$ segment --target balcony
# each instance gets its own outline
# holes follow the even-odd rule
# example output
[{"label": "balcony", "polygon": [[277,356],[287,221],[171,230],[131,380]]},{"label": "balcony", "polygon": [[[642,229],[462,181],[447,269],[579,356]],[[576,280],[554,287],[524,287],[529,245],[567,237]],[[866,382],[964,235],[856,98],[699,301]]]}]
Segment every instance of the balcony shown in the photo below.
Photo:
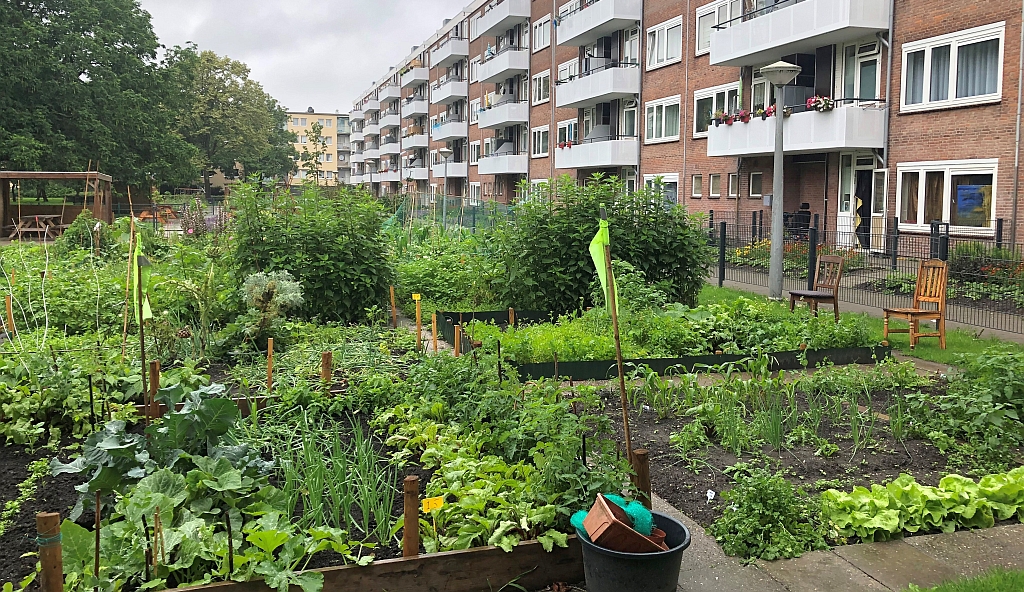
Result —
[{"label": "balcony", "polygon": [[430,171],[427,167],[418,166],[420,167],[408,167],[404,169],[404,171],[406,178],[414,180],[428,180]]},{"label": "balcony", "polygon": [[362,121],[364,118],[364,112],[360,109],[354,109],[350,114],[350,121]]},{"label": "balcony", "polygon": [[365,155],[361,152],[356,153],[352,153],[350,156],[350,163],[361,163],[365,162]]},{"label": "balcony", "polygon": [[361,185],[364,181],[362,175],[352,174],[349,179],[349,183],[353,185]]},{"label": "balcony", "polygon": [[531,0],[503,0],[480,16],[477,27],[477,37],[498,36],[503,34],[517,24],[530,19],[531,15]]},{"label": "balcony", "polygon": [[468,124],[467,120],[451,119],[441,123],[437,123],[432,127],[430,136],[433,141],[441,142],[456,139],[468,137]]},{"label": "balcony", "polygon": [[397,155],[401,153],[402,148],[399,140],[396,135],[395,137],[382,138],[382,141],[380,149],[380,154],[385,155]]},{"label": "balcony", "polygon": [[529,173],[529,155],[524,152],[519,154],[514,153],[496,154],[492,154],[481,158],[478,162],[478,173],[482,175],[525,174]]},{"label": "balcony", "polygon": [[445,179],[446,173],[449,178],[467,178],[468,167],[466,162],[448,162],[446,167],[446,163],[442,162],[432,166],[432,177]]},{"label": "balcony", "polygon": [[374,160],[379,160],[380,156],[380,151],[379,147],[366,147],[363,152],[364,159],[367,161]]},{"label": "balcony", "polygon": [[370,122],[368,121],[365,125],[363,131],[364,136],[375,136],[379,135],[380,131],[380,127],[379,122]]},{"label": "balcony", "polygon": [[468,81],[464,78],[450,78],[434,84],[431,91],[430,100],[431,104],[440,104],[447,105],[460,100],[465,100],[468,96]]},{"label": "balcony", "polygon": [[402,116],[400,110],[394,109],[395,110],[390,110],[382,114],[380,120],[380,128],[385,130],[387,129],[400,128],[401,126]]},{"label": "balcony", "polygon": [[414,134],[409,134],[402,138],[401,144],[403,150],[412,150],[422,148],[429,148],[429,136],[425,133],[416,133]]},{"label": "balcony", "polygon": [[379,112],[380,108],[380,102],[375,99],[370,99],[363,103],[362,110],[364,114],[368,115],[371,113]]},{"label": "balcony", "polygon": [[553,144],[551,150],[555,152],[555,167],[561,169],[577,169],[634,166],[639,165],[639,140],[635,137],[611,137],[603,140],[587,141],[564,148],[559,148]]},{"label": "balcony", "polygon": [[465,38],[449,38],[439,47],[431,51],[431,66],[435,68],[446,68],[456,62],[469,56],[469,40]]},{"label": "balcony", "polygon": [[429,114],[429,104],[427,100],[421,97],[416,97],[411,100],[406,100],[402,106],[401,111],[402,118],[412,118]]},{"label": "balcony", "polygon": [[397,85],[389,85],[379,90],[378,95],[378,100],[383,103],[401,99],[401,88]]},{"label": "balcony", "polygon": [[[482,129],[497,129],[513,125],[526,124],[529,120],[530,103],[526,101],[505,100],[506,101],[485,109],[479,112],[477,126]],[[496,98],[501,98],[500,94]]]},{"label": "balcony", "polygon": [[530,50],[508,45],[496,54],[480,64],[480,82],[485,83],[501,82],[508,78],[528,73],[530,68]]},{"label": "balcony", "polygon": [[597,0],[563,17],[556,29],[557,44],[564,46],[585,46],[615,31],[633,27],[641,18],[643,11],[643,0]]},{"label": "balcony", "polygon": [[[878,108],[851,107],[838,107],[828,112],[808,111],[794,114],[784,120],[784,154],[816,153],[852,149],[881,149],[884,145],[885,111]],[[771,116],[765,120],[755,117],[748,123],[737,122],[731,125],[712,126],[708,133],[707,156],[752,156],[773,154],[775,147],[775,120]]]},{"label": "balcony", "polygon": [[617,99],[632,98],[640,92],[640,83],[641,75],[640,68],[632,64],[620,64],[613,62],[607,66],[585,72],[579,77],[570,80],[557,82],[556,91],[556,107],[561,108],[580,108]]},{"label": "balcony", "polygon": [[362,131],[353,131],[350,135],[350,142],[360,142],[364,141],[365,137],[365,133]]},{"label": "balcony", "polygon": [[722,28],[712,30],[710,63],[714,65],[731,66],[756,65],[778,61],[782,56],[798,53],[813,53],[816,48],[827,45],[840,44],[888,30],[890,0],[791,0],[780,5],[772,5],[772,10],[749,13],[740,20],[732,21]]},{"label": "balcony", "polygon": [[383,171],[379,173],[375,176],[375,180],[381,182],[401,182],[402,180],[401,171],[396,169],[390,170]]},{"label": "balcony", "polygon": [[414,67],[411,68],[401,76],[401,85],[403,89],[414,87],[429,82],[429,69],[425,67]]}]

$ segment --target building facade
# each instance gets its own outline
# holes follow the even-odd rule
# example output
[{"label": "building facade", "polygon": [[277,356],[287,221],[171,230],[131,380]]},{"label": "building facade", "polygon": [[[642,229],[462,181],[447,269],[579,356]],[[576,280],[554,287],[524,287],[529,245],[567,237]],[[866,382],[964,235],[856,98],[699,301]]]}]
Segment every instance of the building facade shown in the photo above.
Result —
[{"label": "building facade", "polygon": [[358,98],[353,107],[352,181],[367,184],[374,191],[459,196],[471,203],[485,200],[510,201],[523,180],[538,183],[565,174],[581,182],[595,173],[619,176],[630,188],[658,182],[667,198],[722,221],[745,225],[771,215],[766,198],[772,193],[776,90],[759,73],[761,67],[783,59],[802,68],[800,74],[780,92],[784,122],[784,212],[808,211],[850,246],[877,250],[886,231],[928,232],[932,220],[950,224],[951,233],[993,237],[1001,226],[1007,239],[1020,235],[1020,176],[1022,3],[1005,0],[933,2],[914,0],[478,0],[471,3]]},{"label": "building facade", "polygon": [[318,113],[311,107],[304,112],[289,112],[286,129],[295,134],[296,140],[294,146],[301,159],[297,161],[297,170],[288,178],[289,186],[298,186],[304,182],[308,173],[302,166],[301,157],[304,151],[314,152],[310,137],[313,125],[319,123],[321,127],[321,137],[325,143],[324,152],[320,158],[319,183],[323,185],[333,185],[350,184],[351,172],[351,143],[350,138],[351,128],[348,114]]}]

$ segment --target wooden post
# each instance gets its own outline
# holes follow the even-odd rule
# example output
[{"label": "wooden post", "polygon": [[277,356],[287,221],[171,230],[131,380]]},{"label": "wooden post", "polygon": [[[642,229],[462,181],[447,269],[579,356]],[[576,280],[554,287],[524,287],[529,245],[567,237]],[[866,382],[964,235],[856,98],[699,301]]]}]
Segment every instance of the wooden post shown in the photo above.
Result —
[{"label": "wooden post", "polygon": [[457,324],[454,327],[454,356],[459,358],[461,350],[461,325]]},{"label": "wooden post", "polygon": [[633,468],[635,475],[635,485],[640,493],[641,501],[647,509],[651,509],[651,484],[649,466],[649,451],[645,449],[638,449],[633,451]]},{"label": "wooden post", "polygon": [[420,294],[413,294],[412,296],[415,302],[416,310],[416,347],[417,353],[420,353],[422,349],[422,336],[421,305],[421,299]]},{"label": "wooden post", "polygon": [[333,353],[331,350],[322,352],[320,377],[322,382],[329,388],[332,379],[333,369]]},{"label": "wooden post", "polygon": [[98,592],[99,588],[99,581],[98,574],[100,567],[100,549],[101,527],[101,494],[98,490],[95,495],[95,518],[94,522],[95,532],[94,559],[94,576],[96,576],[96,584],[94,587],[94,592]]},{"label": "wooden post", "polygon": [[514,327],[515,323],[515,315],[514,308],[510,307],[508,313],[509,311],[509,325],[510,327]]},{"label": "wooden post", "polygon": [[[618,320],[615,283],[613,272],[610,245],[606,244],[604,249],[608,289],[607,301],[610,306],[612,319],[620,395],[620,402],[622,410],[625,446],[628,459],[632,465],[632,455],[631,436],[629,427],[627,394],[625,385],[623,361]],[[601,220],[607,220],[607,213],[602,205],[601,210]]]},{"label": "wooden post", "polygon": [[60,513],[36,513],[37,533],[37,542],[41,567],[40,578],[40,588],[42,592],[63,592],[64,588],[62,556],[62,548],[60,534]]},{"label": "wooden post", "polygon": [[149,371],[150,384],[147,409],[146,413],[152,417],[158,417],[161,415],[159,411],[159,405],[156,398],[160,387],[160,360],[154,360],[150,362]]},{"label": "wooden post", "polygon": [[436,313],[432,313],[432,333],[433,351],[436,353],[438,350],[437,327],[437,317]]},{"label": "wooden post", "polygon": [[15,334],[15,329],[13,315],[13,306],[12,295],[9,294],[5,296],[5,304],[7,328],[9,338]]},{"label": "wooden post", "polygon": [[396,303],[395,288],[392,284],[390,287],[391,313],[392,311],[392,324],[394,329],[397,329],[397,312]]},{"label": "wooden post", "polygon": [[553,352],[554,373],[554,377],[556,381],[560,384],[561,381],[558,369],[558,359],[557,352]]},{"label": "wooden post", "polygon": [[406,476],[403,482],[404,504],[403,533],[403,557],[418,557],[420,539],[419,534],[419,477],[414,475]]},{"label": "wooden post", "polygon": [[[139,261],[140,257],[135,257],[136,263],[135,268],[137,287],[136,293],[139,330],[142,383],[142,389],[143,397],[146,397],[149,390],[147,383],[147,377],[146,356],[144,330],[143,301],[143,296],[141,276],[141,265]],[[145,423],[148,428],[150,419],[147,406],[146,420]]]},{"label": "wooden post", "polygon": [[267,391],[269,397],[272,393],[273,375],[273,338],[268,338],[267,365]]}]

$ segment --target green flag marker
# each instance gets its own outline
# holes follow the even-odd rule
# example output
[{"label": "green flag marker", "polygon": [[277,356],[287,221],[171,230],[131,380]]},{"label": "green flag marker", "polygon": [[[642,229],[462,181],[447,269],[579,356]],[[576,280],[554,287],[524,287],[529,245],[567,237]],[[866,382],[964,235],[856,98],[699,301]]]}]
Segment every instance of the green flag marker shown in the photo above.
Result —
[{"label": "green flag marker", "polygon": [[136,247],[133,258],[134,280],[133,299],[136,322],[139,322],[139,304],[138,299],[140,291],[140,280],[141,282],[141,293],[143,294],[142,311],[143,319],[151,319],[153,316],[149,300],[149,291],[152,267],[150,262],[144,254],[141,244],[141,240],[136,240]]},{"label": "green flag marker", "polygon": [[[606,257],[605,246],[610,245],[609,228],[607,220],[600,220],[599,230],[595,235],[590,245],[589,250],[597,271],[605,299],[606,306],[611,310],[609,292],[608,263]],[[615,297],[617,306],[618,302],[617,284],[615,287]]]}]

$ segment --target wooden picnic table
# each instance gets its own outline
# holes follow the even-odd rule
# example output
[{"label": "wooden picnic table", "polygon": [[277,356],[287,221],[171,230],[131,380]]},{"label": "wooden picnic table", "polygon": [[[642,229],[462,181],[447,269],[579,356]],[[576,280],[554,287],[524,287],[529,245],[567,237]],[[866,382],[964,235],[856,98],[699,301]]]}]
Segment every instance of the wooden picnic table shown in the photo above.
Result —
[{"label": "wooden picnic table", "polygon": [[168,221],[178,219],[178,214],[172,206],[168,205],[159,205],[155,207],[156,211],[155,216],[153,207],[142,211],[138,215],[138,220],[145,221],[151,220],[155,217],[161,224],[166,224]]},{"label": "wooden picnic table", "polygon": [[20,240],[24,234],[28,233],[55,239],[59,236],[62,228],[59,222],[62,218],[62,214],[51,214],[49,215],[43,215],[21,216],[10,235],[10,239],[18,238]]}]

